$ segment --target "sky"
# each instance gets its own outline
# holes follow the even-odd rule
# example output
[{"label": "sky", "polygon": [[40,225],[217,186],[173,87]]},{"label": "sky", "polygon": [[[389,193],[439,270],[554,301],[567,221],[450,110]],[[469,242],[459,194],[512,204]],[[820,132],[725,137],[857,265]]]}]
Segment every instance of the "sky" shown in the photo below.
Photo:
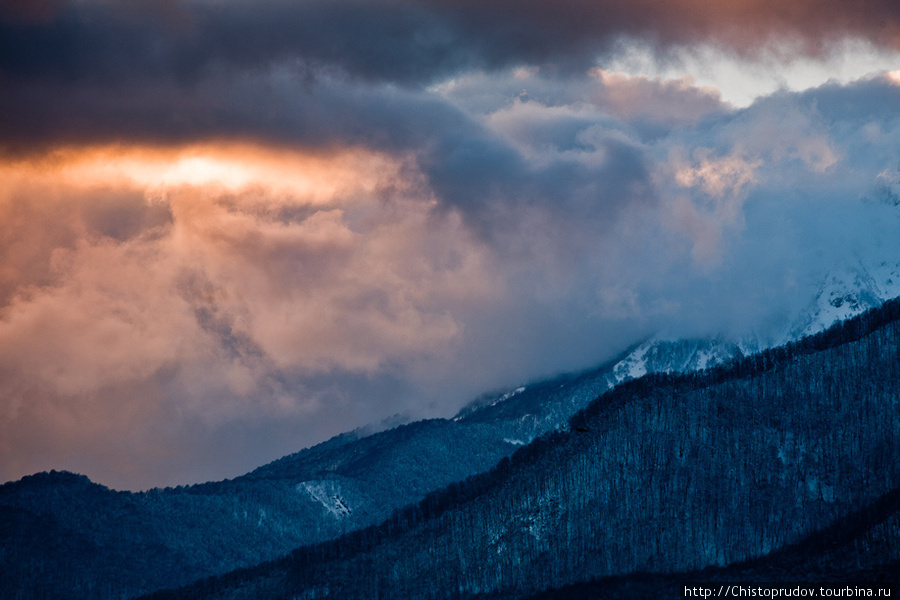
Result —
[{"label": "sky", "polygon": [[515,0],[145,0],[0,0],[0,482],[51,468],[76,471],[113,488],[135,490],[233,477],[341,432],[393,418],[448,417],[479,393],[599,364],[651,335],[775,339],[815,299],[818,284],[831,269],[900,263],[900,8],[896,0],[718,0]]}]

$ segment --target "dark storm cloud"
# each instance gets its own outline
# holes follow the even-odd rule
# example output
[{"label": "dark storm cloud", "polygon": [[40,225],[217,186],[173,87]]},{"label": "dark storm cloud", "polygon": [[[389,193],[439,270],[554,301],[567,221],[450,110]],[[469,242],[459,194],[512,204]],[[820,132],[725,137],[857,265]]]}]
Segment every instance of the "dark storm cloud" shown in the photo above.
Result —
[{"label": "dark storm cloud", "polygon": [[[900,48],[900,5],[890,0],[772,3],[755,0],[733,4],[681,0],[665,3],[565,0],[561,2],[513,2],[346,0],[231,2],[43,2],[36,5],[4,0],[0,14],[0,113],[0,145],[12,150],[58,143],[175,142],[222,137],[238,137],[307,145],[366,145],[393,150],[422,149],[427,134],[455,130],[466,119],[414,90],[466,70],[533,64],[549,69],[585,68],[625,37],[643,39],[659,48],[709,42],[747,53],[774,41],[802,42],[801,51],[818,52],[842,36],[858,36],[889,48]],[[461,144],[439,138],[436,151],[451,160],[445,168],[470,167],[478,181],[479,161],[511,173],[520,168],[508,150],[463,134]]]},{"label": "dark storm cloud", "polygon": [[102,3],[68,4],[46,19],[20,19],[7,15],[0,23],[0,68],[6,77],[22,81],[44,80],[105,83],[127,85],[142,81],[190,83],[218,69],[233,70],[260,68],[282,61],[300,61],[314,69],[328,66],[370,79],[398,81],[425,81],[471,64],[470,51],[456,46],[460,41],[458,32],[431,12],[418,7],[375,2],[314,0],[303,2],[182,3],[160,13],[147,3],[129,4]]},{"label": "dark storm cloud", "polygon": [[590,0],[480,2],[437,0],[398,1],[384,0],[330,0],[235,2],[144,2],[26,3],[4,0],[0,14],[0,68],[6,77],[117,81],[163,78],[189,81],[214,68],[253,68],[284,60],[302,60],[314,65],[330,65],[362,77],[403,82],[427,82],[468,67],[500,67],[523,63],[591,64],[597,54],[628,35],[664,46],[712,43],[748,53],[780,38],[802,42],[802,51],[820,52],[831,42],[847,36],[865,39],[885,48],[900,49],[900,6],[891,0],[805,0],[788,3],[749,0],[742,2],[707,2],[703,0],[677,0],[670,2]]},{"label": "dark storm cloud", "polygon": [[518,64],[553,64],[585,67],[624,37],[640,38],[663,47],[711,43],[747,53],[774,41],[802,42],[801,51],[820,52],[830,43],[848,36],[862,38],[886,48],[900,49],[900,7],[893,0],[768,2],[753,0],[738,3],[679,0],[665,3],[568,0],[553,3],[535,0],[513,2],[350,0],[329,0],[237,2],[146,2],[24,3],[4,0],[0,14],[0,71],[8,82],[51,81],[76,85],[97,81],[114,87],[174,81],[187,86],[217,70],[261,69],[278,62],[301,62],[311,69],[334,68],[366,79],[424,84],[468,68],[503,67]]},{"label": "dark storm cloud", "polygon": [[71,89],[49,82],[16,85],[0,97],[0,109],[9,117],[0,124],[0,133],[8,148],[25,149],[55,144],[102,143],[112,141],[147,143],[178,143],[217,138],[255,139],[313,147],[365,144],[386,149],[403,149],[422,144],[427,134],[422,127],[429,123],[437,127],[454,126],[463,118],[456,110],[420,93],[395,91],[383,86],[373,87],[348,85],[336,80],[320,81],[311,89],[289,73],[282,76],[245,75],[233,78],[215,77],[196,83],[188,90],[169,85],[137,84],[112,93],[102,85],[83,84]]},{"label": "dark storm cloud", "polygon": [[827,44],[843,37],[857,37],[871,40],[879,46],[898,48],[897,34],[900,23],[900,6],[891,0],[866,0],[855,2],[839,0],[801,0],[776,4],[767,0],[745,0],[738,2],[713,2],[706,0],[675,0],[664,2],[649,0],[618,2],[611,0],[563,0],[556,2],[533,0],[492,2],[489,7],[476,0],[424,0],[425,4],[439,8],[463,21],[473,38],[492,34],[495,46],[516,48],[515,39],[522,47],[517,56],[537,55],[550,56],[553,48],[565,48],[568,52],[579,51],[595,52],[621,36],[638,37],[664,46],[712,43],[741,52],[752,52],[780,38],[803,42],[803,51],[814,53],[823,50]]}]

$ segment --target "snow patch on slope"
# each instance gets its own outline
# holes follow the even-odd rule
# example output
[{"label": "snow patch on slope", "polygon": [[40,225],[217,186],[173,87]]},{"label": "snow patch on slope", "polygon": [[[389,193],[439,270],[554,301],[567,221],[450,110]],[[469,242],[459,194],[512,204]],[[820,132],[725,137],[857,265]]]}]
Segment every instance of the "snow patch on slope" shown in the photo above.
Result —
[{"label": "snow patch on slope", "polygon": [[648,370],[647,361],[647,355],[654,344],[658,343],[658,340],[650,340],[642,344],[613,367],[613,374],[615,381],[611,382],[611,386],[617,383],[630,379],[635,379],[647,374]]},{"label": "snow patch on slope", "polygon": [[346,517],[350,515],[352,510],[342,496],[340,486],[337,482],[326,480],[320,480],[318,481],[308,481],[297,484],[296,489],[301,492],[305,492],[309,497],[318,502],[333,516],[338,519]]},{"label": "snow patch on slope", "polygon": [[521,386],[509,392],[505,393],[494,400],[484,406],[493,406],[500,403],[505,401],[512,397],[525,391],[527,387]]}]

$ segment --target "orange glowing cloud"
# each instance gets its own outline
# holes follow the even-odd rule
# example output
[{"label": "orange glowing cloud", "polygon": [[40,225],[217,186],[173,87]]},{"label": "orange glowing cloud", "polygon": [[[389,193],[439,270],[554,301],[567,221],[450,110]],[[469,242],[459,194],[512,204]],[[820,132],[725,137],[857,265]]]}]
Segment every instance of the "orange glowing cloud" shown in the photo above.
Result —
[{"label": "orange glowing cloud", "polygon": [[[459,217],[444,216],[449,237],[433,231],[432,200],[401,160],[356,150],[322,156],[245,145],[172,148],[104,147],[59,149],[41,159],[2,166],[0,173],[11,184],[0,200],[0,213],[13,214],[23,202],[32,207],[27,230],[7,231],[10,246],[39,246],[23,252],[29,260],[6,268],[7,305],[0,314],[0,334],[45,327],[54,302],[81,307],[76,321],[61,322],[55,364],[65,363],[64,355],[74,358],[73,368],[56,369],[54,377],[67,389],[81,390],[93,382],[129,377],[131,366],[113,364],[132,356],[142,365],[161,365],[166,362],[123,351],[130,334],[141,340],[161,312],[179,313],[200,306],[210,318],[245,339],[279,367],[373,369],[391,353],[420,352],[424,346],[454,338],[456,326],[445,310],[427,307],[440,293],[453,298],[458,276],[465,272],[469,279],[466,294],[479,289],[473,263],[458,260],[449,270],[438,255],[436,264],[420,254],[432,244],[459,245]],[[93,357],[96,368],[82,369],[76,344],[90,344],[93,337],[109,358]],[[163,215],[145,226],[124,226],[149,207],[161,207]],[[169,334],[154,327],[154,334],[173,339],[152,347],[178,348],[178,332],[191,329],[182,322]],[[147,287],[160,299],[177,299],[181,310],[148,304]],[[88,337],[75,335],[77,327],[89,328],[100,324]],[[137,315],[114,308],[120,301]],[[454,256],[466,256],[468,248],[453,249]],[[64,222],[47,214],[51,206]],[[85,294],[112,294],[103,300]]]},{"label": "orange glowing cloud", "polygon": [[397,174],[402,165],[397,159],[381,154],[360,150],[312,154],[288,148],[275,149],[240,143],[206,144],[173,147],[117,146],[64,147],[55,149],[37,159],[29,158],[0,165],[0,171],[7,182],[30,181],[52,174],[55,182],[70,187],[85,189],[114,186],[131,186],[149,190],[162,190],[185,186],[203,186],[233,192],[261,185],[272,193],[286,195],[316,206],[352,192],[371,193],[390,173]]},{"label": "orange glowing cloud", "polygon": [[[356,149],[319,156],[247,145],[162,148],[132,147],[64,148],[39,158],[0,165],[0,177],[7,184],[0,193],[0,362],[0,438],[11,439],[16,427],[37,436],[61,436],[90,453],[98,452],[89,439],[115,437],[113,429],[144,430],[143,420],[163,419],[171,411],[212,425],[240,417],[250,397],[261,414],[302,414],[318,402],[315,395],[283,391],[283,378],[336,371],[371,373],[393,361],[413,362],[448,351],[461,330],[453,307],[489,292],[481,254],[456,215],[434,213],[434,201],[404,161]],[[0,472],[31,467],[11,464],[15,452],[0,447]]]}]

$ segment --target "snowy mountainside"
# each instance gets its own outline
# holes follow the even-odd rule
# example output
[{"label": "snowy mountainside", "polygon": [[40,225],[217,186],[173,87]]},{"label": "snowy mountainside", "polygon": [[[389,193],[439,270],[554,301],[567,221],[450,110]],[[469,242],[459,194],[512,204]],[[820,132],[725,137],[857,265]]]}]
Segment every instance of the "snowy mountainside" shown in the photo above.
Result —
[{"label": "snowy mountainside", "polygon": [[872,265],[858,261],[837,268],[820,277],[815,293],[804,309],[792,318],[782,332],[774,335],[757,335],[731,340],[724,337],[675,339],[662,335],[649,338],[610,362],[584,373],[563,375],[551,379],[481,396],[463,408],[455,417],[455,421],[490,422],[503,432],[503,439],[512,443],[525,443],[549,431],[564,429],[570,416],[585,406],[598,395],[624,382],[654,373],[687,373],[710,368],[824,331],[836,323],[855,317],[900,295],[900,261],[885,261]]},{"label": "snowy mountainside", "polygon": [[851,318],[900,295],[900,262],[885,261],[869,268],[861,262],[831,271],[822,281],[815,299],[801,316],[796,319],[787,337],[791,340],[814,334],[826,329],[835,323]]},{"label": "snowy mountainside", "polygon": [[454,417],[454,421],[463,423],[476,422],[489,423],[502,433],[504,439],[513,443],[526,443],[550,431],[565,429],[571,416],[586,406],[598,396],[623,382],[653,373],[683,373],[702,370],[742,357],[746,354],[738,344],[720,339],[705,340],[701,339],[675,340],[651,338],[624,353],[619,357],[594,369],[582,373],[561,375],[551,379],[519,386],[511,390],[483,395],[465,407]]},{"label": "snowy mountainside", "polygon": [[735,340],[722,338],[704,339],[670,339],[662,336],[649,339],[637,347],[613,367],[613,385],[652,373],[685,373],[705,369],[824,331],[836,323],[852,318],[880,305],[886,301],[900,296],[900,262],[884,261],[869,267],[859,260],[855,263],[834,269],[822,277],[816,288],[816,293],[803,310],[793,318],[783,332],[774,336],[759,335]]}]

